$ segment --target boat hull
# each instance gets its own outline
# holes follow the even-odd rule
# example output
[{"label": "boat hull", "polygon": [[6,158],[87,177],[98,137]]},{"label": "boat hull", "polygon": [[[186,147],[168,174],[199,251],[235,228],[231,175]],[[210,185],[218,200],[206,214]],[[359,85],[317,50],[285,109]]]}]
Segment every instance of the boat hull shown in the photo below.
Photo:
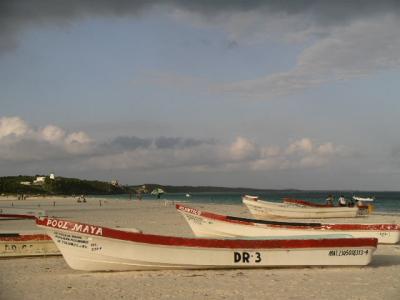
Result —
[{"label": "boat hull", "polygon": [[345,224],[301,223],[270,221],[272,222],[262,222],[255,220],[225,216],[189,208],[178,204],[175,208],[182,214],[196,236],[217,238],[228,237],[232,238],[251,237],[266,237],[289,236],[302,236],[306,235],[313,236],[317,236],[326,234],[339,235],[347,234],[357,238],[365,238],[372,237],[378,239],[378,243],[387,244],[397,244],[400,240],[400,225],[396,224]]},{"label": "boat hull", "polygon": [[56,245],[48,235],[44,234],[30,234],[8,233],[0,233],[0,257],[16,257],[37,256],[60,255],[61,254]]},{"label": "boat hull", "polygon": [[359,209],[356,207],[303,207],[290,205],[283,203],[277,203],[260,200],[256,200],[243,197],[242,200],[252,215],[262,218],[268,217],[269,218],[273,217],[290,218],[349,218],[356,217],[358,213]]},{"label": "boat hull", "polygon": [[199,239],[150,235],[139,233],[128,232],[85,224],[56,219],[45,219],[37,220],[38,225],[44,228],[57,245],[69,266],[74,269],[89,271],[116,271],[139,270],[182,269],[257,268],[292,266],[333,266],[366,265],[372,260],[372,254],[376,248],[377,239],[339,239],[305,240],[235,240]]}]

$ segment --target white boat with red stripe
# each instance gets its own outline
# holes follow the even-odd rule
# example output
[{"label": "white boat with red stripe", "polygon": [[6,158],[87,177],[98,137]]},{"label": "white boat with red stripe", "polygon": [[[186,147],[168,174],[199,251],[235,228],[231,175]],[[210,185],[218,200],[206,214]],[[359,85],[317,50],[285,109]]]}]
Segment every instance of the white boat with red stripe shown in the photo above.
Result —
[{"label": "white boat with red stripe", "polygon": [[89,271],[157,270],[162,269],[198,269],[257,268],[291,266],[352,266],[369,264],[377,245],[377,238],[293,239],[282,238],[276,239],[209,239],[163,236],[126,231],[54,218],[41,218],[36,220],[38,226],[45,229],[48,235],[53,239],[69,266],[74,269]]},{"label": "white boat with red stripe", "polygon": [[185,218],[195,235],[199,237],[229,237],[233,238],[250,237],[265,237],[288,236],[318,235],[331,234],[345,234],[360,238],[370,237],[377,238],[379,243],[390,244],[394,244],[400,242],[400,224],[359,223],[355,224],[341,223],[333,223],[335,224],[323,223],[286,222],[271,220],[260,220],[221,215],[209,212],[203,211],[177,204],[176,208]]},{"label": "white boat with red stripe", "polygon": [[261,218],[279,217],[284,218],[345,218],[356,217],[359,211],[359,207],[317,207],[295,206],[291,204],[271,202],[259,199],[258,197],[245,195],[242,199],[243,202],[254,216]]}]

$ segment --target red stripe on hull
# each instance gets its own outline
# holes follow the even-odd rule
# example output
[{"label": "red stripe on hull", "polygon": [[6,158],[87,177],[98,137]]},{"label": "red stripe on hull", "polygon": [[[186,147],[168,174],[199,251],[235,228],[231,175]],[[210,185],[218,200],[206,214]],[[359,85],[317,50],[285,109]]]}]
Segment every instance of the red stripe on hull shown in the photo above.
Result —
[{"label": "red stripe on hull", "polygon": [[29,219],[34,219],[37,218],[33,215],[29,215],[15,214],[14,214],[0,214],[0,218],[12,218]]},{"label": "red stripe on hull", "polygon": [[51,240],[51,239],[48,235],[44,234],[34,234],[30,235],[26,235],[10,236],[0,236],[0,241],[14,242],[25,241],[42,241]]}]

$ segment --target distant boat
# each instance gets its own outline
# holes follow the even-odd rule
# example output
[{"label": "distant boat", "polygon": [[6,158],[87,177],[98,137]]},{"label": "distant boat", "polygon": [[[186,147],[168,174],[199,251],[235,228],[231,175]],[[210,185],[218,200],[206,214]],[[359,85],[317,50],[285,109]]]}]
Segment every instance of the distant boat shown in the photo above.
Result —
[{"label": "distant boat", "polygon": [[371,238],[297,239],[290,239],[283,237],[276,239],[208,239],[164,236],[131,232],[55,218],[41,218],[36,220],[37,225],[45,230],[57,245],[68,265],[74,269],[88,271],[116,271],[139,270],[184,269],[216,269],[239,268],[260,268],[280,266],[345,266],[366,265],[370,263],[373,254],[377,246],[377,238]]},{"label": "distant boat", "polygon": [[375,197],[366,197],[352,196],[353,199],[357,201],[367,202],[371,202],[375,200]]},{"label": "distant boat", "polygon": [[400,224],[360,223],[353,224],[349,223],[319,223],[315,222],[311,223],[301,222],[287,222],[271,220],[260,220],[221,215],[209,212],[199,210],[177,204],[176,208],[185,218],[194,233],[197,237],[219,238],[225,237],[234,238],[268,237],[285,236],[307,236],[335,235],[344,234],[359,238],[370,237],[378,238],[378,243],[393,244],[400,242]]},{"label": "distant boat", "polygon": [[192,197],[191,196],[188,192],[185,196],[188,198]]},{"label": "distant boat", "polygon": [[290,204],[270,202],[263,200],[258,199],[258,197],[245,195],[242,199],[244,205],[245,204],[249,210],[254,216],[262,218],[280,217],[287,218],[335,218],[356,217],[359,211],[359,207],[308,207],[294,206]]}]

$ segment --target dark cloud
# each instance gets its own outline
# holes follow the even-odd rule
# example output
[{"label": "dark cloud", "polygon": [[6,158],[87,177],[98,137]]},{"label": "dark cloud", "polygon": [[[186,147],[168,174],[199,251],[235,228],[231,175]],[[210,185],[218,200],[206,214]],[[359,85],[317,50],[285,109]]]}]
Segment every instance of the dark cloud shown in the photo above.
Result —
[{"label": "dark cloud", "polygon": [[133,150],[139,148],[147,148],[152,144],[152,140],[151,139],[147,139],[136,137],[131,137],[121,136],[116,138],[108,145],[112,145],[113,148],[117,148],[123,150]]},{"label": "dark cloud", "polygon": [[186,148],[195,147],[204,144],[215,144],[215,141],[209,139],[205,140],[189,138],[175,137],[142,138],[133,136],[121,136],[116,138],[109,142],[99,145],[96,152],[103,154],[108,153],[117,153],[125,151],[130,151],[135,150],[140,148],[145,149],[152,147],[160,149],[171,149]]},{"label": "dark cloud", "polygon": [[186,148],[198,146],[202,144],[214,144],[214,142],[210,140],[200,140],[188,138],[184,138],[164,137],[160,137],[156,139],[155,139],[154,143],[157,148],[164,149],[182,148]]},{"label": "dark cloud", "polygon": [[390,12],[398,12],[400,8],[400,1],[392,0],[384,0],[378,1],[374,0],[354,1],[339,0],[335,1],[327,0],[302,0],[271,1],[222,0],[218,1],[212,0],[199,1],[195,0],[161,0],[157,1],[135,0],[82,0],[1,0],[0,5],[0,52],[16,48],[16,37],[17,33],[33,25],[48,25],[67,24],[76,20],[91,17],[119,17],[136,16],[156,6],[162,6],[167,8],[176,7],[208,17],[224,14],[249,11],[258,11],[267,14],[306,14],[321,24],[326,24],[346,22],[352,18]]}]

